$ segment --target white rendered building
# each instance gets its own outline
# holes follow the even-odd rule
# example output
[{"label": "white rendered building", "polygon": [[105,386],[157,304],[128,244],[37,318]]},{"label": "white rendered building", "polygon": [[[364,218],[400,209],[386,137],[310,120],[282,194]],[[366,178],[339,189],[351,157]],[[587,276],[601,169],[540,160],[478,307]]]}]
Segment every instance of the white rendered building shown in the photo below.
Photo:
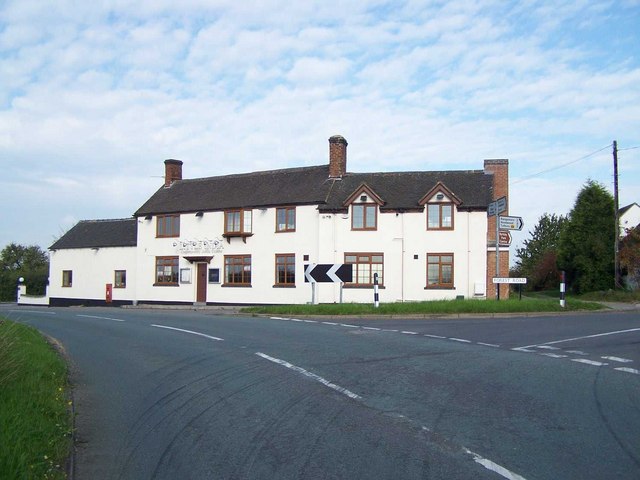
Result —
[{"label": "white rendered building", "polygon": [[[374,173],[346,172],[346,140],[340,136],[330,137],[329,165],[183,180],[181,160],[165,160],[165,183],[129,220],[81,221],[51,247],[50,305],[158,303],[179,304],[287,304],[296,303],[373,302],[374,273],[378,274],[381,302],[495,297],[495,287],[489,279],[495,275],[495,217],[487,217],[487,204],[508,194],[508,160],[485,160],[484,170]],[[352,264],[353,277],[350,283],[306,283],[304,272],[308,264]],[[501,250],[501,276],[508,276],[508,249]],[[500,291],[504,299],[509,295],[506,288]]]}]

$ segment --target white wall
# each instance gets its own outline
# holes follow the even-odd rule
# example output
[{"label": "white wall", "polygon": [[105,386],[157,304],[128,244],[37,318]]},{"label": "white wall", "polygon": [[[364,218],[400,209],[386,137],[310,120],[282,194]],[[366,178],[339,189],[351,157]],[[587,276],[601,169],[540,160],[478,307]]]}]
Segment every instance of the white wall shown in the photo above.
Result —
[{"label": "white wall", "polygon": [[[111,247],[95,249],[85,248],[50,251],[50,263],[49,294],[50,298],[75,299],[105,300],[106,284],[115,284],[115,270],[126,270],[126,288],[113,288],[113,301],[133,301],[136,297],[136,280],[135,276],[136,254],[136,247]],[[62,286],[64,270],[72,270],[72,287],[66,287]]]},{"label": "white wall", "polygon": [[[138,219],[137,292],[139,301],[181,302],[192,303],[196,300],[196,266],[185,259],[177,244],[182,240],[217,240],[221,242],[218,250],[207,255],[214,256],[207,267],[220,269],[220,284],[207,284],[207,301],[217,303],[309,303],[312,298],[311,284],[304,282],[304,266],[308,263],[344,263],[344,252],[365,253],[382,253],[384,257],[384,287],[380,291],[380,300],[384,302],[413,301],[474,296],[474,285],[486,283],[486,241],[487,221],[485,212],[454,212],[454,231],[428,231],[426,227],[426,211],[406,213],[379,213],[377,231],[352,231],[350,214],[329,214],[319,213],[316,206],[297,206],[296,211],[296,232],[275,233],[275,208],[253,210],[253,236],[246,238],[246,243],[240,238],[223,239],[224,227],[224,212],[205,212],[201,218],[192,213],[181,215],[181,238],[156,238],[156,217],[149,220]],[[452,253],[454,257],[454,290],[426,290],[426,257],[427,253]],[[179,256],[180,269],[191,269],[191,283],[177,286],[154,286],[156,256]],[[252,284],[250,288],[224,286],[224,255],[250,254],[252,259]],[[294,254],[296,259],[296,288],[275,288],[275,254]],[[331,303],[340,301],[340,284],[317,284],[316,302]],[[372,288],[344,288],[343,302],[373,302]],[[303,261],[306,254],[309,260]]]},{"label": "white wall", "polygon": [[626,236],[626,230],[634,228],[640,224],[640,206],[634,203],[620,218],[620,236]]}]

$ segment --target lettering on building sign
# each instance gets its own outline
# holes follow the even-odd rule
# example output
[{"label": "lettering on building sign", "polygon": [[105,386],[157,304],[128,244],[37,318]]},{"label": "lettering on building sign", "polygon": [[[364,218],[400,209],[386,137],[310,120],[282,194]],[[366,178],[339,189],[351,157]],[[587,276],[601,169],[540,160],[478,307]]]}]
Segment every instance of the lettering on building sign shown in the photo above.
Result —
[{"label": "lettering on building sign", "polygon": [[219,253],[223,251],[224,245],[221,238],[210,239],[209,237],[204,239],[183,239],[174,241],[173,246],[176,250],[176,252],[185,255],[198,255]]}]

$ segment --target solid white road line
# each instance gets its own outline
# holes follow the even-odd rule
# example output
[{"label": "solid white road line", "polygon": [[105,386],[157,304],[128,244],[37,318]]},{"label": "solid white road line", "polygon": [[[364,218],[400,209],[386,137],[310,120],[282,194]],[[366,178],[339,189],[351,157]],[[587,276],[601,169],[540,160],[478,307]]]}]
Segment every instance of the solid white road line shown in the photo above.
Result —
[{"label": "solid white road line", "polygon": [[621,363],[629,363],[633,362],[633,360],[612,356],[603,356],[600,358],[607,360],[613,361]]},{"label": "solid white road line", "polygon": [[635,369],[626,367],[620,367],[613,369],[616,370],[629,373],[640,375],[640,370]]},{"label": "solid white road line", "polygon": [[487,469],[496,473],[509,480],[527,480],[520,475],[513,472],[492,461],[487,459],[468,449],[464,448],[464,452],[472,456],[475,462],[481,465]]},{"label": "solid white road line", "polygon": [[217,337],[208,335],[198,332],[168,326],[153,324],[150,326],[154,327],[172,330],[195,335],[200,336],[214,340],[219,341],[223,341],[224,339]]},{"label": "solid white road line", "polygon": [[617,331],[607,332],[604,333],[577,337],[554,341],[547,342],[520,347],[515,348],[511,350],[518,350],[530,348],[535,347],[539,347],[543,345],[550,345],[577,340],[585,339],[590,338],[595,338],[599,337],[631,332],[640,331],[640,328],[630,329]]},{"label": "solid white road line", "polygon": [[599,362],[586,359],[571,359],[571,361],[582,363],[594,366],[604,366],[609,364],[607,363]]},{"label": "solid white road line", "polygon": [[561,348],[557,347],[554,347],[546,345],[538,345],[540,346],[536,346],[536,348],[541,349],[555,350],[559,350]]},{"label": "solid white road line", "polygon": [[296,366],[284,360],[279,359],[260,352],[256,352],[256,355],[272,362],[278,364],[295,371],[324,385],[350,398],[358,400],[363,398],[347,389],[333,383],[316,374],[313,373],[306,370],[301,367]]},{"label": "solid white road line", "polygon": [[94,319],[107,320],[121,322],[125,322],[125,320],[121,319],[120,319],[105,317],[98,316],[88,315],[77,314],[76,316],[79,317]]}]

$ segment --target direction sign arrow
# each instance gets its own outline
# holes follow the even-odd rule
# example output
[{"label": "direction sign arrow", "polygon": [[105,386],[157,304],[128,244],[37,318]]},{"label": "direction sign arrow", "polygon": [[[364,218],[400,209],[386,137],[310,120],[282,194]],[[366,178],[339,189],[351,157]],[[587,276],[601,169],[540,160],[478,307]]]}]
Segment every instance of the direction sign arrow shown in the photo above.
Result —
[{"label": "direction sign arrow", "polygon": [[502,246],[510,246],[512,241],[512,239],[511,235],[509,231],[499,231],[499,245]]},{"label": "direction sign arrow", "polygon": [[305,282],[313,282],[324,283],[333,282],[337,283],[344,282],[352,282],[353,268],[351,264],[310,264],[305,267]]},{"label": "direction sign arrow", "polygon": [[523,226],[523,222],[522,217],[504,216],[498,216],[499,222],[499,229],[504,230],[522,230]]}]

